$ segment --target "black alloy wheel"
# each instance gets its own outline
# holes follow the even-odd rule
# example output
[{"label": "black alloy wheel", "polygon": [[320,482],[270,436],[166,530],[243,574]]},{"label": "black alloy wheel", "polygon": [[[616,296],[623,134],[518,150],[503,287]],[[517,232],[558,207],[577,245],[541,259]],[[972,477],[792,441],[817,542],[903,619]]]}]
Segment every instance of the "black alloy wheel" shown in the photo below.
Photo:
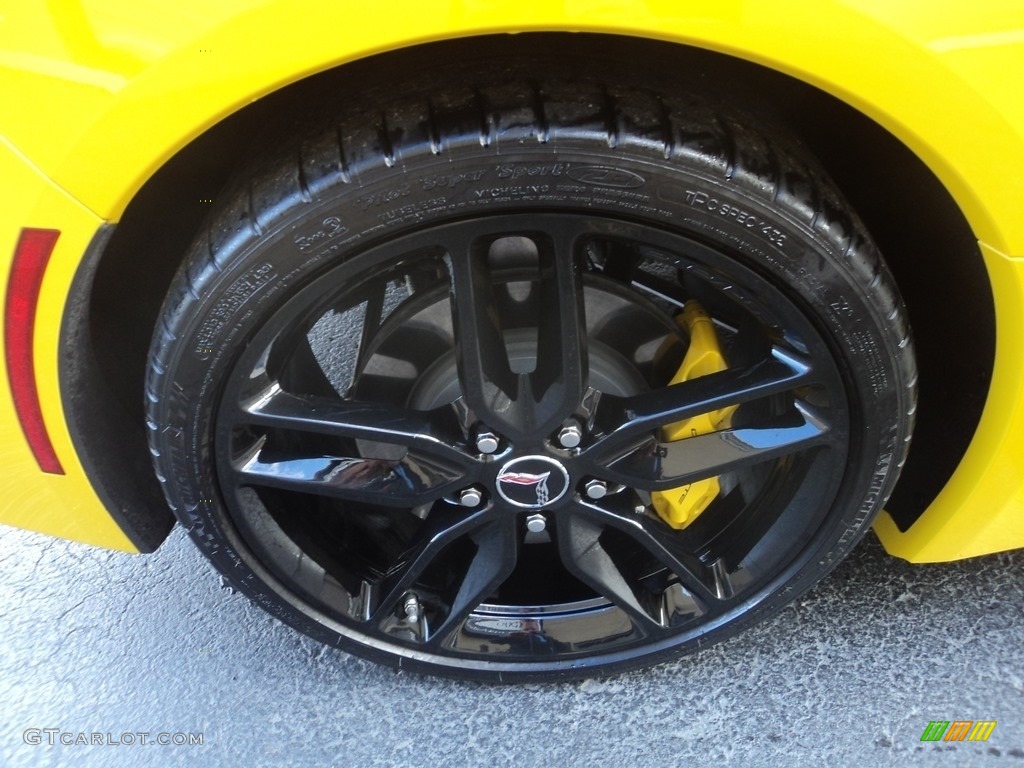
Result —
[{"label": "black alloy wheel", "polygon": [[[168,500],[201,548],[236,585],[273,614],[315,637],[377,661],[433,673],[492,680],[552,679],[617,671],[665,659],[727,636],[785,605],[831,569],[865,531],[894,484],[911,432],[914,366],[902,305],[880,257],[826,178],[782,136],[763,137],[732,117],[689,100],[578,81],[506,85],[395,99],[361,116],[355,109],[329,132],[285,140],[288,160],[264,162],[245,172],[178,277],[154,340],[147,398],[151,444]],[[681,319],[687,306],[706,315],[723,363],[709,372],[681,375],[701,343]],[[707,499],[673,519],[659,499],[699,486]],[[671,431],[712,414],[711,426]],[[604,107],[614,103],[614,142]]]}]

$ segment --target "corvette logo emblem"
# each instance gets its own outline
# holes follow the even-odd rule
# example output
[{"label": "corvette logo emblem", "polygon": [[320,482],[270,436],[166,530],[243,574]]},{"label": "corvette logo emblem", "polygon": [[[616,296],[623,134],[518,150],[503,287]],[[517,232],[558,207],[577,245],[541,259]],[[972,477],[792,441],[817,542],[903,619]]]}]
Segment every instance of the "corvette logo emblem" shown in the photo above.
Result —
[{"label": "corvette logo emblem", "polygon": [[549,499],[549,492],[547,484],[547,480],[551,473],[547,472],[540,474],[533,474],[522,472],[507,472],[498,476],[498,483],[508,483],[525,486],[536,486],[536,504],[539,506],[547,503]]},{"label": "corvette logo emblem", "polygon": [[562,464],[551,457],[540,455],[518,457],[510,461],[500,468],[496,477],[495,488],[499,497],[512,506],[525,509],[538,509],[554,503],[561,499],[569,490],[570,480],[568,472]]}]

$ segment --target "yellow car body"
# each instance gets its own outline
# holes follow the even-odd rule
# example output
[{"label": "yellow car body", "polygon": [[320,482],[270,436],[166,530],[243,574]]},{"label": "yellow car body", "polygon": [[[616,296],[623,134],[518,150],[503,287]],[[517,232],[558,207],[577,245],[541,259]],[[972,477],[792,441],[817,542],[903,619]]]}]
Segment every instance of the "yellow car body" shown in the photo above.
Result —
[{"label": "yellow car body", "polygon": [[[439,41],[493,34],[556,32],[625,36],[712,51],[754,63],[822,90],[864,115],[904,145],[934,173],[970,226],[984,261],[995,309],[995,354],[983,411],[967,450],[940,492],[905,531],[884,512],[875,529],[889,553],[916,562],[945,561],[1024,546],[1024,215],[1024,102],[1019,91],[1024,68],[1024,6],[1014,0],[981,0],[967,5],[916,0],[726,0],[709,4],[683,0],[462,0],[325,3],[317,0],[181,0],[171,4],[102,0],[6,3],[0,10],[0,286],[7,297],[11,264],[23,229],[60,231],[39,288],[31,341],[32,363],[42,420],[63,474],[43,472],[28,445],[7,386],[0,395],[0,522],[128,552],[139,548],[98,494],[70,433],[60,365],[62,324],[76,272],[101,227],[118,223],[145,183],[198,136],[260,98],[316,74],[373,56]],[[971,305],[948,307],[969,323]],[[949,366],[958,365],[958,349],[949,349]]]}]

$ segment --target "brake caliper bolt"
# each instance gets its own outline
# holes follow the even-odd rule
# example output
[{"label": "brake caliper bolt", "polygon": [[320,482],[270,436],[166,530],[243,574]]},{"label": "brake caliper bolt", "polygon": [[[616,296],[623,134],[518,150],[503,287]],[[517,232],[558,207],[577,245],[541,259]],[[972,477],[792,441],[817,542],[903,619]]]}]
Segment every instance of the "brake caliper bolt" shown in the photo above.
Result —
[{"label": "brake caliper bolt", "polygon": [[418,597],[413,592],[406,595],[403,604],[403,608],[407,621],[411,623],[418,623],[422,613],[422,608]]},{"label": "brake caliper bolt", "polygon": [[584,488],[587,497],[591,499],[598,499],[602,498],[606,495],[608,490],[606,482],[596,479],[591,479],[585,483]]},{"label": "brake caliper bolt", "polygon": [[544,532],[546,528],[546,520],[544,514],[533,514],[527,517],[526,524],[528,531],[535,534]]},{"label": "brake caliper bolt", "polygon": [[560,445],[564,448],[574,448],[580,445],[582,438],[582,431],[579,425],[573,421],[568,421],[561,429],[558,434],[558,440]]},{"label": "brake caliper bolt", "polygon": [[460,491],[458,498],[461,505],[467,507],[477,507],[481,502],[483,497],[481,492],[478,488],[470,487]]},{"label": "brake caliper bolt", "polygon": [[476,446],[479,451],[484,454],[493,454],[498,450],[499,444],[499,439],[494,433],[487,431],[480,431],[476,437]]}]

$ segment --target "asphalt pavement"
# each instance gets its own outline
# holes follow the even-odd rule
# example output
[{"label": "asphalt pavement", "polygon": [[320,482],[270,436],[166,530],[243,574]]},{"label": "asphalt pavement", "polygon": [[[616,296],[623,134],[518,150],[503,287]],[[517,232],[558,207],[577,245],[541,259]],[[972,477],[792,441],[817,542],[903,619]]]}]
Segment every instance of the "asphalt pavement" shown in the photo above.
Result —
[{"label": "asphalt pavement", "polygon": [[[913,566],[887,556],[872,535],[817,589],[773,619],[727,642],[671,664],[607,679],[562,684],[495,687],[432,679],[379,667],[302,637],[227,589],[179,528],[156,554],[132,557],[2,527],[0,538],[0,766],[137,766],[211,768],[234,766],[484,766],[633,767],[720,766],[1024,766],[1024,551],[941,565]],[[931,721],[996,721],[988,742],[923,742],[920,738]]]}]

